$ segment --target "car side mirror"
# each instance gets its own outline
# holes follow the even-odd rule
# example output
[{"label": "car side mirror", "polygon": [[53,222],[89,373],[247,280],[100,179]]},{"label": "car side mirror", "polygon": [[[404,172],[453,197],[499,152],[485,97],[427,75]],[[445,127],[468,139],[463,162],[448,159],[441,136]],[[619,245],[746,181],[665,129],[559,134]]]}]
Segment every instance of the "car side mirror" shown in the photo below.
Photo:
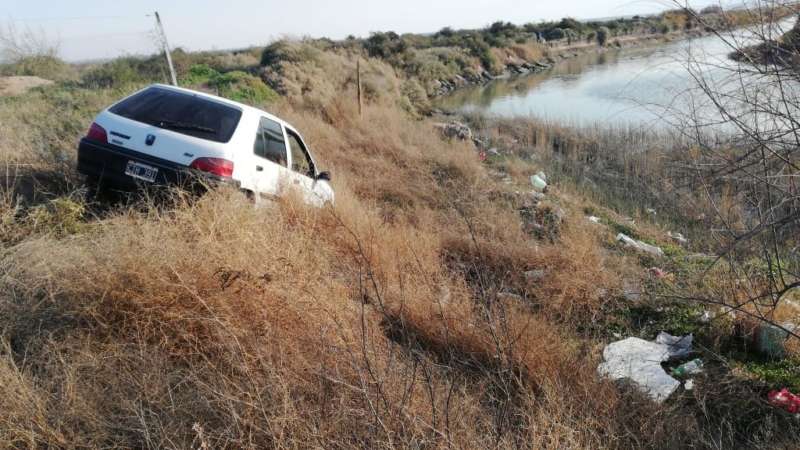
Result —
[{"label": "car side mirror", "polygon": [[321,181],[326,181],[330,182],[332,178],[330,173],[326,171],[324,171],[317,174],[316,179],[316,180]]}]

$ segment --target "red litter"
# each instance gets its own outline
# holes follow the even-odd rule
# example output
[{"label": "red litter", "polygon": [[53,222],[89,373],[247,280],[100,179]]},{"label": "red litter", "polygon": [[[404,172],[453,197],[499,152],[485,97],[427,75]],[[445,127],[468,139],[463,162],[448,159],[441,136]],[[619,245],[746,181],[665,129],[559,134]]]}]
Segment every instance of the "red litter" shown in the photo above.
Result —
[{"label": "red litter", "polygon": [[792,394],[789,390],[784,388],[782,391],[771,391],[768,395],[769,403],[774,406],[781,408],[792,414],[796,414],[800,413],[800,396]]}]

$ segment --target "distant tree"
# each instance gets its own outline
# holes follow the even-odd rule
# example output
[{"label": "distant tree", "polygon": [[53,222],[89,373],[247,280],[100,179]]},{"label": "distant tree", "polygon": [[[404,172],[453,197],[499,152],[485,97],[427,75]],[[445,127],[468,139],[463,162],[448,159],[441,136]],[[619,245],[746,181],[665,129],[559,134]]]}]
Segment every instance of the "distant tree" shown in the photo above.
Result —
[{"label": "distant tree", "polygon": [[487,31],[491,34],[495,35],[506,34],[510,32],[516,31],[517,27],[513,24],[509,22],[498,21],[491,24]]},{"label": "distant tree", "polygon": [[596,38],[598,45],[602,47],[606,46],[611,32],[610,32],[609,28],[605,27],[600,27],[596,33]]},{"label": "distant tree", "polygon": [[445,27],[436,33],[437,36],[444,37],[451,37],[455,34],[454,30],[450,27]]},{"label": "distant tree", "polygon": [[401,53],[406,50],[407,46],[404,40],[396,33],[391,31],[383,33],[381,32],[371,34],[370,36],[365,42],[364,46],[370,56],[382,58],[388,58],[394,55]]},{"label": "distant tree", "polygon": [[540,32],[542,28],[540,24],[532,23],[528,23],[524,25],[523,24],[523,29],[525,32],[532,33],[536,33]]},{"label": "distant tree", "polygon": [[566,34],[564,29],[560,28],[553,28],[545,31],[545,39],[549,41],[561,40],[566,38]]},{"label": "distant tree", "polygon": [[712,5],[702,9],[700,12],[703,15],[718,14],[722,14],[723,10],[722,6],[716,5]]},{"label": "distant tree", "polygon": [[580,30],[584,27],[580,22],[575,19],[566,17],[568,18],[564,18],[559,22],[558,27],[566,30],[569,29],[576,30]]}]

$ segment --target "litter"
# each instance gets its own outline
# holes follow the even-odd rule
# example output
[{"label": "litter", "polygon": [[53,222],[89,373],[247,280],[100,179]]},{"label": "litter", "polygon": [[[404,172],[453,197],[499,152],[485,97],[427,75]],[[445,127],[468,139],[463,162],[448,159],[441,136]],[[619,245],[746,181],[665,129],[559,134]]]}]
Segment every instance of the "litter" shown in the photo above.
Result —
[{"label": "litter", "polygon": [[664,345],[668,347],[668,352],[670,359],[677,359],[684,358],[690,355],[692,351],[693,339],[693,335],[691,334],[681,337],[673,336],[662,331],[656,338],[656,343]]},{"label": "litter", "polygon": [[[546,192],[548,185],[546,181],[546,175],[543,179],[539,174],[531,176],[531,181],[532,185],[537,192]],[[543,175],[545,174],[540,174]]]},{"label": "litter", "polygon": [[665,372],[661,365],[665,361],[687,355],[691,352],[692,336],[676,337],[663,333],[658,337],[656,343],[637,338],[630,338],[610,344],[603,351],[604,362],[598,366],[598,373],[614,380],[628,379],[653,400],[660,403],[667,399],[682,383]]},{"label": "litter", "polygon": [[656,278],[658,279],[662,279],[667,277],[669,275],[665,271],[659,268],[655,267],[648,269],[648,272]]},{"label": "litter", "polygon": [[664,256],[664,252],[661,248],[651,245],[645,243],[640,241],[635,240],[628,236],[622,233],[617,236],[617,241],[624,243],[626,247],[631,247],[642,252],[651,254],[655,256],[662,257]]},{"label": "litter", "polygon": [[692,391],[694,387],[694,380],[690,380],[692,379],[688,380],[684,383],[684,389],[687,391]]},{"label": "litter", "polygon": [[668,236],[677,242],[682,245],[685,245],[689,243],[688,239],[687,239],[680,233],[676,233],[668,232]]},{"label": "litter", "polygon": [[759,352],[767,357],[779,359],[786,357],[785,343],[789,336],[788,330],[792,331],[796,329],[796,325],[789,323],[784,323],[781,328],[770,324],[763,324],[759,326],[756,336],[756,345]]},{"label": "litter", "polygon": [[782,409],[792,414],[800,414],[800,397],[791,393],[788,389],[785,388],[780,391],[771,391],[768,395],[769,404]]},{"label": "litter", "polygon": [[655,209],[651,208],[647,208],[646,211],[647,214],[655,216],[657,215],[657,211]]},{"label": "litter", "polygon": [[679,378],[684,378],[688,376],[695,375],[702,373],[704,365],[702,359],[696,359],[675,368],[671,371],[672,376]]},{"label": "litter", "polygon": [[589,222],[596,224],[601,224],[601,220],[599,217],[593,216],[588,216],[587,218]]}]

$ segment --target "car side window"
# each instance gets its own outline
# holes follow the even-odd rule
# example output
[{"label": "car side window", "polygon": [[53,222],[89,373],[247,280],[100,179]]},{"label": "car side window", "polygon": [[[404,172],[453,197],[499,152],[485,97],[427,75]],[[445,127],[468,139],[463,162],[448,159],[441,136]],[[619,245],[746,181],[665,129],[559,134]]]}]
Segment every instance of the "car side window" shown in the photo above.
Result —
[{"label": "car side window", "polygon": [[303,174],[312,178],[316,175],[314,166],[307,149],[298,135],[292,131],[287,129],[288,138],[292,155],[292,170],[299,173]]},{"label": "car side window", "polygon": [[266,118],[261,118],[260,124],[258,129],[254,146],[254,152],[256,155],[269,160],[284,167],[287,167],[287,151],[281,124]]}]

